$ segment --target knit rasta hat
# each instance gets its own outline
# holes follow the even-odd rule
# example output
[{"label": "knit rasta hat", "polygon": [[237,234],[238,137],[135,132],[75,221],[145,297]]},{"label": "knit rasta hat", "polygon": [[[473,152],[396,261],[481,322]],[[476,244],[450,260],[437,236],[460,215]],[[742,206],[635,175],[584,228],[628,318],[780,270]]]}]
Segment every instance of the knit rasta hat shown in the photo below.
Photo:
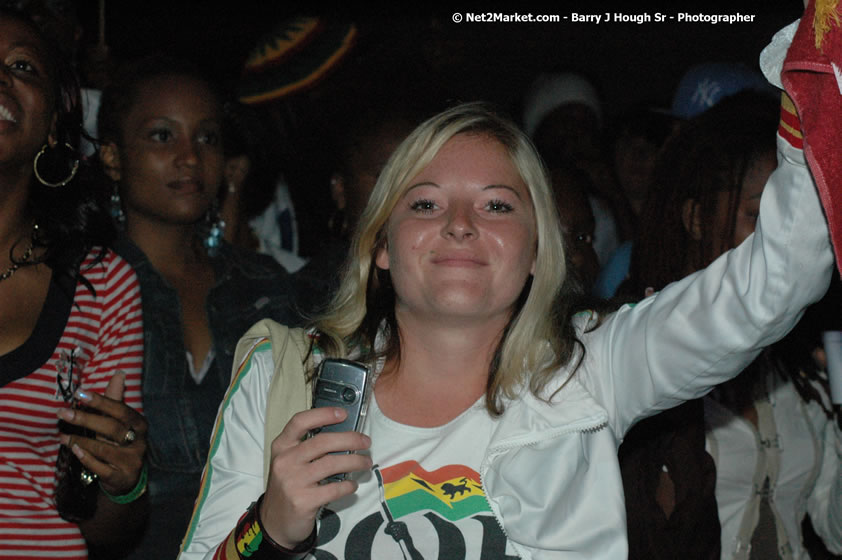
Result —
[{"label": "knit rasta hat", "polygon": [[354,24],[327,20],[321,17],[297,16],[281,22],[259,40],[248,56],[238,88],[238,97],[241,102],[252,105],[268,102],[311,88],[328,74],[346,56],[353,46],[357,35],[357,29]]}]

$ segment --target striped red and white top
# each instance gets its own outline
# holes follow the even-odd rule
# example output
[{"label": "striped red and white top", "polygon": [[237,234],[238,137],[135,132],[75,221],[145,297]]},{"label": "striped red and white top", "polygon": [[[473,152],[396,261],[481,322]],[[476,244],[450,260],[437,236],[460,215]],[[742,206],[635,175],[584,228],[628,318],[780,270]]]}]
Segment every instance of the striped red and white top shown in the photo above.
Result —
[{"label": "striped red and white top", "polygon": [[72,306],[58,345],[50,358],[33,372],[0,387],[0,558],[5,560],[30,558],[88,559],[86,544],[77,526],[60,518],[54,502],[55,467],[59,445],[57,410],[67,405],[58,388],[57,377],[62,370],[65,378],[72,358],[74,383],[87,390],[103,393],[111,376],[118,371],[126,372],[125,401],[134,408],[141,410],[141,371],[143,355],[143,341],[140,291],[135,273],[125,261],[109,250],[102,262],[93,265],[97,248],[86,257],[80,272],[95,290],[93,294],[83,282],[77,282]]}]

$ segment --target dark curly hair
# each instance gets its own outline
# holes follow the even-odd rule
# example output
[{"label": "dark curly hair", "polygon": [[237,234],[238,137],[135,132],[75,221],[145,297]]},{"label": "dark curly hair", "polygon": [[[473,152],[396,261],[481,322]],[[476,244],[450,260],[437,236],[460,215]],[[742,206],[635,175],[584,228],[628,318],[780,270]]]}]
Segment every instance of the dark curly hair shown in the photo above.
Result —
[{"label": "dark curly hair", "polygon": [[[35,245],[46,249],[39,258],[21,264],[21,266],[44,263],[57,273],[75,276],[80,263],[92,248],[108,246],[114,233],[100,190],[93,188],[92,171],[81,154],[80,144],[84,134],[80,87],[78,79],[62,48],[48,35],[44,33],[27,14],[13,9],[0,8],[0,18],[11,19],[30,28],[42,44],[46,55],[44,60],[51,83],[56,145],[45,153],[39,160],[38,171],[41,176],[51,182],[60,182],[69,176],[74,163],[78,161],[78,171],[71,181],[61,187],[49,187],[38,181],[34,174],[31,180],[27,210],[38,226],[38,234],[34,240]],[[104,248],[99,255],[100,260],[104,255]]]}]

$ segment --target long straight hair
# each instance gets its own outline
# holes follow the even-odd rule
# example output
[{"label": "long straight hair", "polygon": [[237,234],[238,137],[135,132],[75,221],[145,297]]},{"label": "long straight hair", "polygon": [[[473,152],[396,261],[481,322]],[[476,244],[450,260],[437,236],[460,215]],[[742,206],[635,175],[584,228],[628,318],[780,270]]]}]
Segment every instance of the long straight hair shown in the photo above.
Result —
[{"label": "long straight hair", "polygon": [[562,294],[566,274],[561,229],[544,167],[531,142],[514,124],[482,102],[457,105],[429,119],[416,128],[394,152],[381,173],[366,208],[359,221],[339,287],[326,313],[315,321],[315,328],[321,333],[319,345],[326,356],[344,357],[353,354],[368,362],[381,357],[400,361],[400,341],[395,315],[395,295],[388,271],[377,268],[374,262],[376,253],[385,243],[385,228],[392,211],[413,180],[433,159],[445,143],[457,135],[474,135],[492,139],[503,146],[528,189],[536,221],[537,241],[534,276],[527,280],[489,366],[486,405],[491,415],[500,415],[504,409],[502,397],[514,398],[521,387],[526,386],[537,396],[541,396],[547,384],[560,368],[573,358],[578,341],[569,320],[573,313]]}]

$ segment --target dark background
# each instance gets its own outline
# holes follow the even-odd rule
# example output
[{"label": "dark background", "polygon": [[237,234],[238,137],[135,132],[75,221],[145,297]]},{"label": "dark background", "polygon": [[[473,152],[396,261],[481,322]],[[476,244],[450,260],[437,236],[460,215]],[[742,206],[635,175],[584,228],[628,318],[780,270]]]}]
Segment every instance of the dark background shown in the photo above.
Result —
[{"label": "dark background", "polygon": [[[335,146],[352,123],[342,121],[369,106],[384,107],[390,101],[429,115],[454,101],[484,100],[494,102],[516,120],[520,119],[522,98],[533,79],[542,71],[575,70],[589,76],[601,93],[606,123],[640,102],[668,109],[674,90],[685,70],[694,64],[709,61],[741,62],[756,69],[759,53],[777,30],[798,18],[803,10],[802,0],[714,3],[695,0],[688,2],[588,2],[584,1],[536,4],[462,3],[436,8],[415,3],[346,4],[342,7],[271,1],[179,2],[110,0],[106,4],[105,36],[111,55],[118,61],[159,50],[194,61],[232,97],[249,50],[274,25],[294,15],[318,15],[356,23],[360,34],[349,57],[314,89],[300,93],[282,103],[260,108],[265,123],[274,123],[274,137],[267,143],[274,152],[273,160],[286,177],[298,216],[301,255],[308,256],[317,251],[331,205],[327,188]],[[549,14],[600,13],[607,11],[629,13],[755,14],[753,23],[600,23],[484,23],[452,22],[453,13],[485,12]],[[85,30],[84,43],[98,42],[98,0],[81,0],[76,4]]]},{"label": "dark background", "polygon": [[[759,52],[777,30],[798,17],[803,9],[801,0],[717,3],[699,1],[662,3],[646,2],[561,2],[533,5],[511,2],[500,5],[484,3],[482,8],[465,3],[436,8],[390,4],[334,7],[271,1],[183,2],[128,2],[123,0],[106,2],[106,42],[117,59],[142,54],[156,49],[191,58],[216,77],[223,87],[233,89],[248,51],[258,36],[277,22],[295,13],[319,13],[354,21],[361,32],[350,65],[357,81],[423,94],[423,89],[433,89],[438,94],[463,100],[483,98],[515,110],[527,85],[541,69],[576,68],[590,75],[601,90],[609,114],[641,100],[666,105],[685,68],[698,61],[739,61],[755,67]],[[738,24],[608,23],[452,23],[452,12],[483,12],[567,14],[622,11],[629,14],[660,11],[667,13],[754,13],[755,22]],[[79,3],[87,41],[97,41],[97,2],[86,0]]]}]

